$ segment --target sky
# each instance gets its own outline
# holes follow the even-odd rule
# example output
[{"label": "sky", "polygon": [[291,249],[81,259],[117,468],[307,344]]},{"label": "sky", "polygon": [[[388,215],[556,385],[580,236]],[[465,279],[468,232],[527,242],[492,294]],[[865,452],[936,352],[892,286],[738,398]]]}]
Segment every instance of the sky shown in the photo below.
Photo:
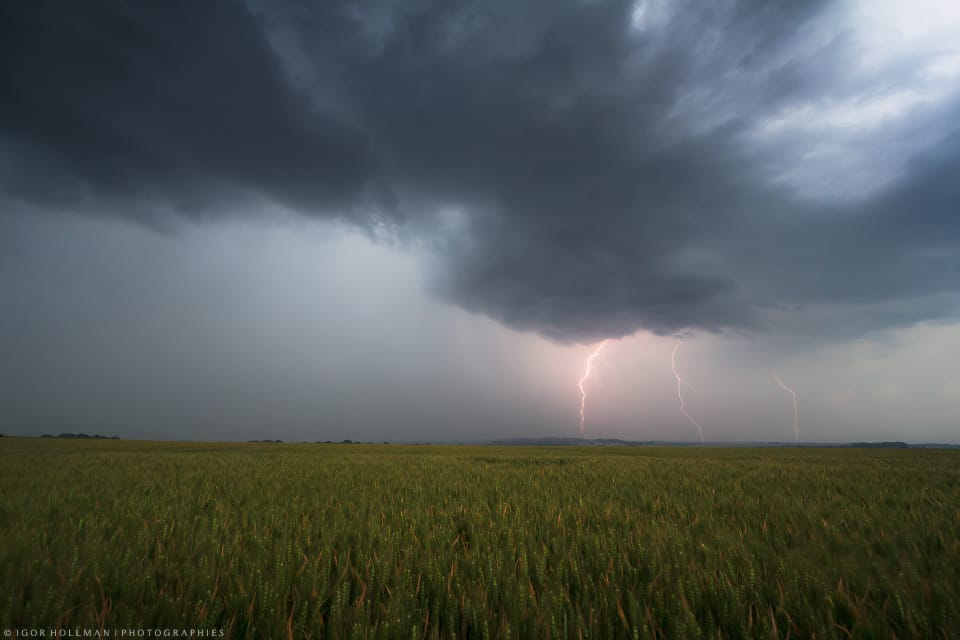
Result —
[{"label": "sky", "polygon": [[960,443],[960,140],[960,6],[951,0],[733,1],[507,0],[288,0],[44,3],[23,0],[0,6],[0,398],[0,432],[15,436],[79,431],[146,439],[237,440],[483,441],[514,437],[596,437],[697,442],[754,441],[902,441]]}]

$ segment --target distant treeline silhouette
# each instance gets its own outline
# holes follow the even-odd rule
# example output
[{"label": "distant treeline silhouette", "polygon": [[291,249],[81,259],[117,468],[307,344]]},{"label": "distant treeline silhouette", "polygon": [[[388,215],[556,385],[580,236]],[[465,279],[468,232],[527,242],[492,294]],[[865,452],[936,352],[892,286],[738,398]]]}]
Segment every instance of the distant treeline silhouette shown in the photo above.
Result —
[{"label": "distant treeline silhouette", "polygon": [[106,436],[98,434],[91,435],[84,433],[62,433],[56,436],[49,434],[42,434],[40,438],[55,438],[82,439],[119,439],[119,436]]},{"label": "distant treeline silhouette", "polygon": [[[354,442],[349,439],[345,439],[340,442],[336,442],[328,440],[324,441],[314,441],[315,444],[373,444],[369,442]],[[278,439],[274,440],[268,439],[257,440],[248,440],[247,443],[282,443],[283,441]]]},{"label": "distant treeline silhouette", "polygon": [[898,441],[885,441],[883,442],[862,442],[852,443],[848,446],[856,448],[907,448],[911,447],[907,443]]},{"label": "distant treeline silhouette", "polygon": [[[355,444],[368,445],[373,444],[373,442],[367,441],[354,441],[350,439],[345,439],[339,442],[328,440],[323,441],[317,440],[312,442],[315,444]],[[383,441],[383,445],[390,444],[388,441]]]}]

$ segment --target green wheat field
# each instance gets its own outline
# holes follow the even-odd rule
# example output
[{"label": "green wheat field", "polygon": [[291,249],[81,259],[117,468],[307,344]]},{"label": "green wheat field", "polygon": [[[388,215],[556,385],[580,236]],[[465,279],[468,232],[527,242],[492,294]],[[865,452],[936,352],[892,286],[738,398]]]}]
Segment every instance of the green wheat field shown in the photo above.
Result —
[{"label": "green wheat field", "polygon": [[127,442],[5,438],[0,443],[0,626],[4,629],[219,628],[229,638],[960,638],[960,452],[932,450],[519,447]]}]

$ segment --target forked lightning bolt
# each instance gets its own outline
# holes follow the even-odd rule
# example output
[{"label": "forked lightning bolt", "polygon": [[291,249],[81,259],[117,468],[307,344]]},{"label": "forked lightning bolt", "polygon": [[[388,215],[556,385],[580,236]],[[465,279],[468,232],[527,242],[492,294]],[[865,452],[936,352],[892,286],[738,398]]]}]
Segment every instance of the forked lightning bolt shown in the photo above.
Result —
[{"label": "forked lightning bolt", "polygon": [[578,384],[581,395],[580,412],[580,431],[584,432],[586,400],[586,391],[584,384],[589,377],[591,373],[594,361],[600,354],[607,341],[603,339],[598,346],[595,352],[587,358],[585,371]]},{"label": "forked lightning bolt", "polygon": [[682,386],[686,385],[696,393],[696,389],[679,374],[677,363],[677,353],[684,340],[679,338],[673,350],[671,359],[673,372],[677,382],[677,393],[680,404],[680,411],[698,430],[700,441],[704,441],[703,431],[701,425],[685,411],[685,403],[682,391]]},{"label": "forked lightning bolt", "polygon": [[790,388],[785,385],[779,377],[776,371],[773,369],[773,376],[779,386],[785,391],[791,394],[793,398],[793,408],[794,412],[793,419],[795,435],[795,442],[798,442],[798,403],[797,394]]}]

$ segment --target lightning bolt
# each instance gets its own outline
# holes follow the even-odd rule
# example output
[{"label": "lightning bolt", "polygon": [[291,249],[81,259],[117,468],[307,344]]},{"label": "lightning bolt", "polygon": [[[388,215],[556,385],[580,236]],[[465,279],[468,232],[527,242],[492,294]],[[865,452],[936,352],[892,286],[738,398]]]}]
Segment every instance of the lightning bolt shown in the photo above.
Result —
[{"label": "lightning bolt", "polygon": [[[620,375],[616,368],[609,363],[606,358],[606,354],[605,353],[601,355],[600,362],[605,368],[613,374],[613,378],[617,388],[619,389],[621,386],[621,382]],[[603,384],[603,376],[600,379],[602,386]]]},{"label": "lightning bolt", "polygon": [[681,376],[678,370],[677,359],[677,353],[684,340],[679,338],[673,350],[671,359],[673,372],[677,382],[677,393],[680,404],[680,411],[698,430],[701,442],[704,442],[704,437],[701,425],[685,411],[685,403],[682,391],[682,386],[686,385],[696,393],[696,389]]},{"label": "lightning bolt", "polygon": [[798,442],[798,401],[796,392],[784,384],[774,369],[773,371],[773,376],[778,385],[785,391],[791,394],[793,398],[793,404],[794,416],[793,414],[795,437],[795,442]]},{"label": "lightning bolt", "polygon": [[607,341],[603,340],[599,344],[596,350],[587,358],[585,371],[578,384],[581,395],[580,412],[580,430],[584,433],[586,398],[587,396],[584,384],[591,374],[594,360],[599,356]]}]

